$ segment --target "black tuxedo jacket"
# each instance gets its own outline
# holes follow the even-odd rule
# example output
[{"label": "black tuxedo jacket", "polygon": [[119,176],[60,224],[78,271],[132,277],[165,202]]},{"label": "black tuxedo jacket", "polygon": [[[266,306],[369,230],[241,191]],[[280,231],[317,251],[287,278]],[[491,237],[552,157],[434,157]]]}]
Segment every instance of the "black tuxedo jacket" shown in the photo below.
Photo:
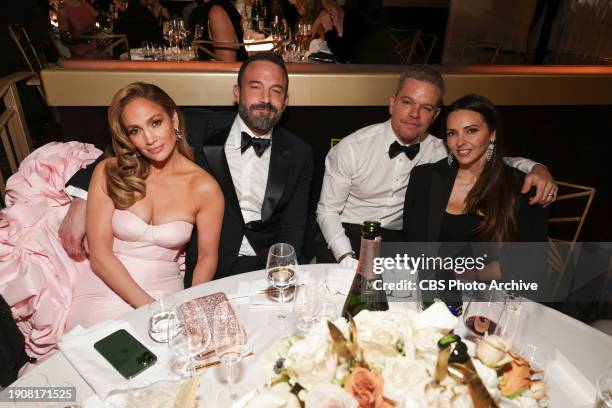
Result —
[{"label": "black tuxedo jacket", "polygon": [[[403,225],[405,240],[411,242],[438,242],[442,221],[458,170],[457,165],[449,166],[446,158],[436,163],[422,165],[416,167],[412,170],[405,198],[403,217]],[[531,194],[526,195],[520,193],[525,175],[516,169],[511,169],[515,174],[515,180],[514,190],[519,200],[517,221],[519,230],[519,241],[528,242],[543,242],[547,240],[548,218],[548,209],[538,204],[530,207],[528,198]]]},{"label": "black tuxedo jacket", "polygon": [[[262,211],[262,219],[245,224],[242,215],[226,157],[224,147],[236,115],[232,112],[214,112],[192,109],[188,109],[183,112],[188,130],[188,140],[193,149],[197,163],[215,177],[223,192],[225,199],[225,209],[220,242],[219,259],[215,279],[228,276],[231,268],[238,255],[243,236],[246,236],[260,260],[265,266],[268,248],[274,243],[285,242],[293,245],[299,255],[302,248],[313,168],[312,152],[309,145],[283,128],[277,127],[273,130],[269,171]],[[191,282],[191,275],[197,261],[197,234],[195,230],[187,251],[185,282]]]}]

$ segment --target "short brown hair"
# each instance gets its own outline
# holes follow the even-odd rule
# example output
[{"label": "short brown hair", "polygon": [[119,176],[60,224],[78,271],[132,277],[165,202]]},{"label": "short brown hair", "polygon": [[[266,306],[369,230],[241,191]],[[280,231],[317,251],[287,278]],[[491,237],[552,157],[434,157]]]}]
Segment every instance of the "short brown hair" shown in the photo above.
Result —
[{"label": "short brown hair", "polygon": [[438,101],[438,106],[442,105],[442,100],[446,90],[444,80],[439,72],[435,69],[427,65],[416,64],[410,66],[405,70],[403,71],[398,80],[396,87],[395,96],[399,93],[407,79],[413,79],[418,81],[427,82],[437,87],[440,91],[440,98]]}]

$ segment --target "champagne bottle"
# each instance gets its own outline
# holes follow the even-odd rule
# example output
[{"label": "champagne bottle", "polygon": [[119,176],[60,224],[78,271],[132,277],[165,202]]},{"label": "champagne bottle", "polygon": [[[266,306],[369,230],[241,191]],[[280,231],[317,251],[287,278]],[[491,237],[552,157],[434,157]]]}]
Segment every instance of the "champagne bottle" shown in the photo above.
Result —
[{"label": "champagne bottle", "polygon": [[255,0],[255,2],[252,7],[251,16],[251,27],[253,31],[259,31],[260,24],[262,24],[263,19],[261,7],[261,4],[259,0]]},{"label": "champagne bottle", "polygon": [[382,240],[381,233],[382,233],[380,221],[365,221],[362,227],[362,233],[358,266],[348,295],[342,311],[342,316],[346,318],[350,315],[354,316],[362,310],[384,311],[388,309],[388,304],[385,293],[381,285],[376,289],[376,281],[380,285],[382,282],[382,275],[378,275],[374,273],[374,259],[380,257]]}]

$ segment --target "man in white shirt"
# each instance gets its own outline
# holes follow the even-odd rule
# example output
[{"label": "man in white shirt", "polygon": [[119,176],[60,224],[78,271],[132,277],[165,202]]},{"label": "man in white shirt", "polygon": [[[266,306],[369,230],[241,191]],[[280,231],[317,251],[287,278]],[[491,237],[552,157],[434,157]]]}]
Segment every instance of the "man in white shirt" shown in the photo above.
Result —
[{"label": "man in white shirt", "polygon": [[[439,113],[441,101],[445,91],[445,85],[440,73],[430,67],[415,65],[407,69],[399,78],[395,94],[390,97],[389,110],[391,117],[388,121],[363,128],[346,137],[329,151],[325,163],[326,167],[320,199],[317,208],[317,220],[328,247],[336,260],[348,266],[356,265],[354,259],[359,249],[361,223],[367,220],[380,220],[383,228],[383,241],[403,241],[402,229],[403,225],[402,214],[406,190],[412,169],[419,164],[433,163],[445,158],[448,154],[443,141],[426,132]],[[558,189],[551,175],[545,167],[526,159],[506,158],[508,164],[528,174],[522,192],[527,193],[533,185],[538,191],[529,203],[547,205],[554,201]],[[317,262],[333,261],[328,251],[319,250],[317,256]]]}]

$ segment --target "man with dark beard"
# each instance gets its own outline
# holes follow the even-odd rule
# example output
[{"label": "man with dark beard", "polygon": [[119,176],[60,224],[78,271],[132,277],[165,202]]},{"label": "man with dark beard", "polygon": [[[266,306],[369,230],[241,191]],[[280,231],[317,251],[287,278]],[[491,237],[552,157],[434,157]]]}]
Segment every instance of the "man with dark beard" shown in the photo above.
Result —
[{"label": "man with dark beard", "polygon": [[[288,74],[282,58],[266,53],[255,55],[244,62],[239,71],[237,83],[233,88],[234,99],[238,106],[238,112],[213,112],[187,108],[183,113],[188,133],[187,137],[194,152],[196,162],[215,177],[224,194],[225,206],[219,249],[219,256],[215,279],[264,268],[268,249],[274,243],[283,242],[291,244],[300,256],[307,215],[308,199],[313,168],[312,152],[309,145],[283,128],[276,126],[288,103]],[[75,199],[60,229],[60,237],[67,252],[76,258],[84,256],[83,238],[85,233],[84,200]],[[191,286],[192,271],[197,261],[197,231],[194,230],[186,255],[185,286]],[[67,190],[72,195],[80,194],[74,188],[87,190],[91,173],[85,169],[70,180]]]},{"label": "man with dark beard", "polygon": [[[312,151],[309,145],[283,128],[276,126],[288,103],[288,74],[282,58],[272,54],[256,54],[245,61],[240,68],[237,83],[233,88],[234,99],[238,106],[238,113],[213,113],[196,110],[185,110],[185,117],[188,130],[188,138],[196,156],[196,161],[216,178],[222,189],[226,203],[221,236],[219,260],[215,279],[264,268],[269,247],[274,243],[285,242],[291,244],[300,254],[305,229],[309,193],[313,167]],[[197,240],[194,232],[186,257],[186,281],[197,260]]]}]

